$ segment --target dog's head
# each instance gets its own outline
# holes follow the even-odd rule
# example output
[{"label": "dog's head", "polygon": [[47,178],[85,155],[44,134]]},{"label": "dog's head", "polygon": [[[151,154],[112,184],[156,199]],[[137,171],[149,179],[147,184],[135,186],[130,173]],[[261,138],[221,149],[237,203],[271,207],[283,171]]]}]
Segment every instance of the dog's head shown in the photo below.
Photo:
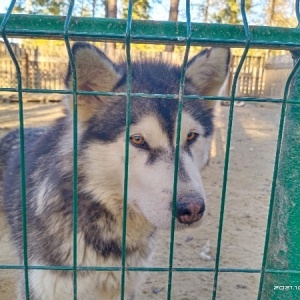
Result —
[{"label": "dog's head", "polygon": [[[201,95],[217,95],[226,77],[230,55],[229,49],[221,48],[211,48],[201,52],[187,63],[184,94],[200,95],[198,99],[184,101],[182,111],[178,162],[175,158],[178,127],[178,100],[135,95],[130,99],[130,123],[128,189],[128,203],[130,207],[144,215],[150,223],[159,228],[169,228],[171,223],[173,191],[177,188],[176,205],[176,228],[198,225],[205,211],[206,199],[200,173],[201,169],[208,163],[213,129],[213,109],[215,102],[201,99]],[[125,63],[115,64],[108,59],[105,54],[93,46],[85,43],[78,43],[73,46],[73,53],[76,69],[77,89],[85,91],[117,92],[123,94],[117,96],[101,95],[78,95],[78,109],[80,154],[79,164],[85,179],[85,190],[91,193],[108,207],[121,209],[124,187],[125,144],[126,128],[126,98],[128,75]],[[164,94],[179,94],[181,67],[171,65],[162,61],[149,60],[131,62],[131,93]],[[70,66],[65,83],[72,89],[72,74]],[[175,166],[177,175],[177,187],[174,186],[174,178]],[[71,98],[66,106],[72,111],[72,102]]]}]

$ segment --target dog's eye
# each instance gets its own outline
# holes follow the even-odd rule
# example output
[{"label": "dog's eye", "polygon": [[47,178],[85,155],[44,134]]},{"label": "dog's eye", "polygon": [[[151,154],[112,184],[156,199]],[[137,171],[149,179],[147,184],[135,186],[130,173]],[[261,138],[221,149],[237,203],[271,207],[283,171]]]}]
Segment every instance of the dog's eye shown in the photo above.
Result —
[{"label": "dog's eye", "polygon": [[133,145],[138,146],[142,146],[146,143],[144,137],[141,135],[135,134],[137,135],[133,135],[130,137],[130,141]]},{"label": "dog's eye", "polygon": [[199,134],[195,132],[192,132],[192,131],[188,133],[187,136],[187,142],[190,143],[194,141],[198,138]]}]

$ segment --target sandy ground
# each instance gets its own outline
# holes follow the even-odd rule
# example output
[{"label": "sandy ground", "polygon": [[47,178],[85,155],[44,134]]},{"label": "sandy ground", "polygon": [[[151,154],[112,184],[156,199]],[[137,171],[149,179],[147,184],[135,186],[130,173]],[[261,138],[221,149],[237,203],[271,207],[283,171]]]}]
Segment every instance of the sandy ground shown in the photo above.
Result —
[{"label": "sandy ground", "polygon": [[[224,222],[220,263],[220,268],[244,268],[259,269],[261,265],[271,185],[279,118],[280,106],[276,104],[248,104],[244,107],[236,107],[234,116],[229,168]],[[203,173],[207,196],[209,200],[208,207],[209,212],[202,227],[192,230],[177,232],[175,236],[174,267],[183,267],[214,268],[219,224],[220,202],[221,198],[228,116],[228,107],[218,106],[216,110],[216,131],[212,151],[212,158],[209,166]],[[210,299],[212,295],[214,272],[173,272],[172,299],[177,300],[187,300]],[[247,300],[256,299],[259,281],[259,274],[220,272],[218,281],[217,298],[227,300]],[[153,272],[148,274],[145,283],[141,286],[137,296],[138,300],[149,299],[166,300],[168,273]],[[39,126],[49,122],[61,114],[61,107],[56,104],[25,104],[25,122],[27,126]],[[0,215],[0,264],[8,264],[17,263],[3,215]],[[0,104],[0,136],[18,125],[18,113],[16,104]],[[0,300],[15,300],[15,277],[18,271],[10,270],[0,270]],[[167,267],[169,260],[169,232],[159,232],[159,241],[152,266]]]}]

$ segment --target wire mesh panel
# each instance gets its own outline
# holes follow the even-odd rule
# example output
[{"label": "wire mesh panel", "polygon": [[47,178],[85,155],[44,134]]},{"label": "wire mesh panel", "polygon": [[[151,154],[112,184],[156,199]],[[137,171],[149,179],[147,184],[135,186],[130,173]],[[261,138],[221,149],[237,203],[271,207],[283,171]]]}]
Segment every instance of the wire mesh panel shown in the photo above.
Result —
[{"label": "wire mesh panel", "polygon": [[[242,275],[257,274],[260,278],[260,283],[255,295],[258,299],[297,299],[300,294],[300,253],[299,249],[300,241],[300,204],[299,191],[300,173],[299,164],[300,142],[298,68],[300,63],[298,49],[300,45],[300,29],[249,26],[245,9],[245,0],[240,1],[243,25],[205,24],[191,22],[190,9],[190,1],[186,0],[186,22],[168,22],[132,21],[133,1],[129,1],[127,20],[91,18],[73,18],[74,0],[69,5],[66,18],[50,16],[20,15],[11,14],[16,1],[12,1],[6,14],[0,16],[2,38],[14,64],[17,77],[17,86],[0,88],[0,92],[12,92],[18,94],[19,113],[22,204],[23,264],[0,264],[0,270],[21,270],[24,282],[24,299],[30,299],[29,270],[52,270],[73,272],[73,298],[77,299],[77,289],[80,278],[77,272],[103,272],[107,271],[116,272],[121,278],[121,288],[120,299],[126,299],[126,278],[132,272],[148,272],[157,276],[165,276],[166,283],[164,295],[156,299],[177,299],[174,295],[174,280],[184,272],[199,275],[199,285],[201,285],[201,274],[210,274],[211,299],[223,299],[219,284],[227,274]],[[186,74],[191,46],[198,45],[242,48],[243,52],[232,81],[232,87],[229,96],[200,96],[206,101],[227,100],[229,104],[225,149],[215,260],[213,267],[203,267],[182,265],[178,267],[174,260],[176,249],[175,227],[180,151],[180,136],[184,103],[198,99],[199,95],[185,95]],[[72,140],[73,154],[73,174],[72,178],[73,188],[72,227],[73,231],[72,258],[72,266],[48,266],[32,265],[28,263],[26,176],[26,163],[24,137],[24,118],[23,93],[56,93],[64,95],[71,95],[73,102],[73,136]],[[126,126],[124,152],[124,184],[122,214],[123,222],[121,247],[122,253],[120,266],[83,266],[78,264],[78,133],[78,98],[81,95],[105,96],[109,97],[118,96],[126,97]],[[178,107],[176,119],[175,155],[172,194],[172,213],[171,226],[168,243],[168,261],[166,266],[133,267],[128,266],[126,248],[127,241],[128,201],[129,162],[130,154],[131,100],[138,97],[145,98],[178,99]],[[248,103],[279,103],[281,107],[279,126],[269,207],[262,263],[260,268],[230,266],[222,267],[221,261],[224,236],[224,224],[228,192],[229,167],[232,150],[232,139],[235,111],[235,104],[238,100]],[[68,90],[36,89],[24,87],[22,71],[18,62],[12,46],[9,41],[8,37],[55,39],[63,40],[70,60],[72,88]],[[71,43],[79,40],[120,42],[125,44],[126,64],[127,73],[126,80],[126,92],[118,93],[99,91],[82,91],[78,89],[78,81]],[[172,43],[184,46],[184,54],[181,66],[180,81],[177,94],[132,93],[132,43]],[[247,55],[251,48],[282,49],[293,51],[296,64],[287,81],[283,98],[261,98],[237,96],[238,81]],[[202,299],[202,295],[188,295],[179,299]],[[295,1],[296,10],[299,21],[299,1]]]}]

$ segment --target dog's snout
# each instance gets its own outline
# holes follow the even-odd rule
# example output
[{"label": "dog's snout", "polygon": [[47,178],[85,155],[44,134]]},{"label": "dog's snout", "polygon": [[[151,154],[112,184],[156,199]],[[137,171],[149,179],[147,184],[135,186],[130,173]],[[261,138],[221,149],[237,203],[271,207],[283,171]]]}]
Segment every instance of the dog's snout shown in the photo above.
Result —
[{"label": "dog's snout", "polygon": [[200,220],[205,210],[205,205],[204,200],[200,197],[194,197],[190,197],[182,199],[180,199],[177,203],[177,209],[176,214],[177,220],[181,223],[187,224],[191,224]]}]

